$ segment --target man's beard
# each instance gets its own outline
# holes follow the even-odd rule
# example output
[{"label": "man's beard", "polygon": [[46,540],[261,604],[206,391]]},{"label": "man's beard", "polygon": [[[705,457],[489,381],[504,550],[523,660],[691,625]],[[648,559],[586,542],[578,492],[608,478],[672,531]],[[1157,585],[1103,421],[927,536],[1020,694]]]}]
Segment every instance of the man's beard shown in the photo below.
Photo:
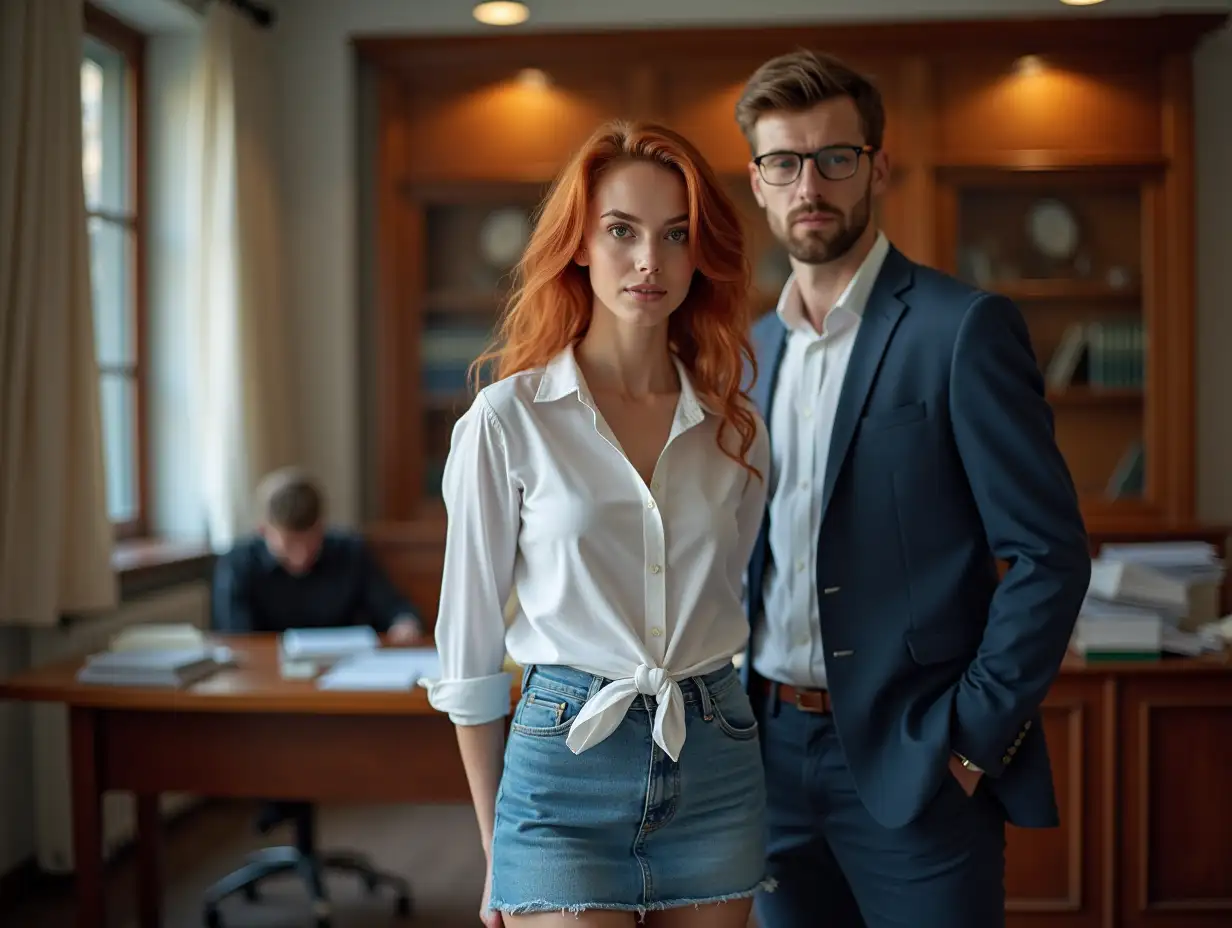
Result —
[{"label": "man's beard", "polygon": [[[854,247],[866,230],[871,219],[871,182],[863,198],[853,207],[850,217],[844,216],[841,211],[822,200],[816,200],[796,207],[787,216],[783,228],[773,228],[773,232],[790,256],[805,264],[824,264],[840,259]],[[834,217],[837,221],[835,229],[794,229],[793,224],[798,217],[812,213],[823,213]]]}]

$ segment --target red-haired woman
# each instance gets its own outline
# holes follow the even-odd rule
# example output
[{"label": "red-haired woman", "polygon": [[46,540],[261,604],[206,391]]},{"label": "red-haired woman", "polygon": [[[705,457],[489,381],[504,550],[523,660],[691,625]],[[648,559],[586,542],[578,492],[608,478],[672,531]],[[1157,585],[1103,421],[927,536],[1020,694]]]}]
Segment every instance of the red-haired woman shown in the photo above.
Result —
[{"label": "red-haired woman", "polygon": [[[731,659],[745,648],[749,629],[742,605],[742,576],[763,519],[770,459],[765,425],[741,391],[751,349],[746,339],[748,270],[739,215],[694,146],[660,126],[613,123],[598,130],[569,165],[550,192],[518,269],[519,287],[502,321],[497,350],[476,363],[494,363],[496,376],[455,426],[443,484],[449,525],[436,637],[441,659],[441,678],[426,682],[432,704],[454,720],[490,868],[481,917],[489,924],[632,927],[642,914],[649,926],[743,928],[764,875],[764,783],[754,713]],[[512,679],[502,670],[506,652],[524,668],[521,693],[505,740]],[[502,610],[515,591],[519,610],[507,625]]]}]

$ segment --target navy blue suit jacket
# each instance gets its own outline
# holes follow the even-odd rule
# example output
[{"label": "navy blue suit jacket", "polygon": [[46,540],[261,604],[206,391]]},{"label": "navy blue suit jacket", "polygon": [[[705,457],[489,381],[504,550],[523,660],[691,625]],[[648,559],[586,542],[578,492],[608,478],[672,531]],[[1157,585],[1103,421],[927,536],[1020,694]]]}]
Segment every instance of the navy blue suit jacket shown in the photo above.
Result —
[{"label": "navy blue suit jacket", "polygon": [[[1091,574],[1088,542],[1069,470],[1055,443],[1052,416],[1023,318],[1010,299],[977,290],[890,249],[873,290],[854,344],[836,416],[824,484],[816,583],[834,720],[859,794],[873,817],[888,828],[908,823],[923,810],[948,776],[951,751],[963,755],[986,771],[986,782],[1015,825],[1041,828],[1059,824],[1051,771],[1038,711],[1063,658]],[[773,311],[754,324],[753,335],[759,372],[750,392],[768,424],[787,330]],[[751,622],[762,621],[768,518],[749,566],[748,598]],[[1009,564],[1004,578],[998,579],[997,560]],[[746,654],[750,686],[756,675]]]}]

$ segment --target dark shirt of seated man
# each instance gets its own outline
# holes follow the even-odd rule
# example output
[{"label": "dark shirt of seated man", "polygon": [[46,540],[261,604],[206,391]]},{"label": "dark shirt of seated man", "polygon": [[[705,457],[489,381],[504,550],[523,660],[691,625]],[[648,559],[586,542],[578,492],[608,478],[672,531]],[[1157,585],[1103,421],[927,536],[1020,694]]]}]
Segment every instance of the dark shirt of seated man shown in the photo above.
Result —
[{"label": "dark shirt of seated man", "polygon": [[258,534],[238,541],[217,563],[213,601],[213,624],[216,630],[230,632],[280,632],[290,628],[327,627],[365,624],[388,634],[392,643],[415,644],[423,638],[423,626],[408,601],[393,586],[372,555],[362,535],[325,528],[323,496],[312,480],[296,470],[283,470],[266,477],[257,495],[262,514]]}]

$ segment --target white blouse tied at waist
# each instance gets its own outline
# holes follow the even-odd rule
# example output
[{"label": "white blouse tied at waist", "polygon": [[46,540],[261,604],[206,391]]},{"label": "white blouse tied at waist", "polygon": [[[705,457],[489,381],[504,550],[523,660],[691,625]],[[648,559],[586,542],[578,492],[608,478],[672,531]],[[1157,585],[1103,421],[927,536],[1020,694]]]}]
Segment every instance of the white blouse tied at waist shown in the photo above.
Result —
[{"label": "white blouse tied at waist", "polygon": [[[715,439],[721,418],[701,403],[679,361],[681,392],[669,438],[648,487],[624,454],[587,388],[570,347],[543,368],[518,374],[486,387],[456,424],[442,483],[448,526],[436,639],[441,661],[441,678],[424,682],[432,705],[460,725],[484,724],[509,714],[512,679],[501,670],[506,653],[519,664],[565,665],[612,681],[586,703],[571,726],[566,743],[577,754],[611,735],[638,694],[657,698],[653,740],[675,760],[685,740],[684,700],[678,681],[718,670],[747,645],[749,628],[742,602],[744,571],[764,515],[770,464],[766,427],[755,410],[758,432],[748,458],[761,478],[720,452]],[[507,625],[503,611],[515,589],[518,608]],[[731,428],[725,438],[737,450],[740,436]]]}]

